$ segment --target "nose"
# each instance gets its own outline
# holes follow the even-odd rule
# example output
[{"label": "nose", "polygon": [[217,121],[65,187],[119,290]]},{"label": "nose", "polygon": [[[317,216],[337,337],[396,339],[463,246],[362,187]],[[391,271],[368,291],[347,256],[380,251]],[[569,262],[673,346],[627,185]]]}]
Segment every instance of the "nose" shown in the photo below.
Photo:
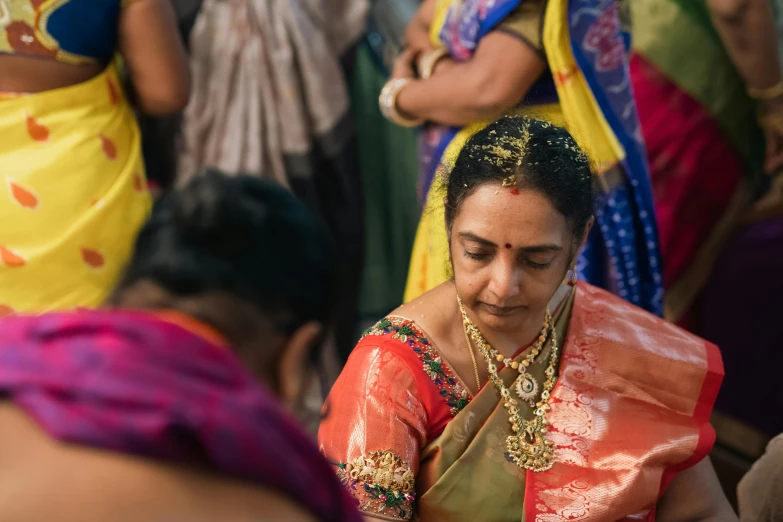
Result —
[{"label": "nose", "polygon": [[498,260],[493,267],[488,286],[488,290],[492,292],[501,302],[520,294],[521,272],[513,262],[509,262],[505,260]]}]

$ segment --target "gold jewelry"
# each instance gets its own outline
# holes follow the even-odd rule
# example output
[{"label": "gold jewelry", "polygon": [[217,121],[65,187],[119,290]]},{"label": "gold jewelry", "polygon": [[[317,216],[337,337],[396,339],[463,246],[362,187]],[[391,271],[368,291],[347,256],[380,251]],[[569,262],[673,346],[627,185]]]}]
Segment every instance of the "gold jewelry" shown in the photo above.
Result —
[{"label": "gold jewelry", "polygon": [[571,279],[572,285],[576,285],[578,282],[578,274],[575,266],[572,271],[572,276],[571,274],[572,281]]},{"label": "gold jewelry", "polygon": [[477,362],[475,356],[472,345],[468,336],[467,331],[464,331],[465,337],[469,351],[471,356],[476,382],[476,388],[477,392],[480,390],[481,386]]},{"label": "gold jewelry", "polygon": [[419,77],[422,79],[427,79],[431,77],[436,65],[441,60],[449,55],[449,52],[444,48],[439,48],[427,53],[422,59],[420,63]]},{"label": "gold jewelry", "polygon": [[379,98],[379,104],[380,110],[384,117],[396,124],[405,127],[414,127],[422,125],[425,121],[422,119],[409,119],[404,117],[399,113],[396,105],[398,96],[401,91],[410,81],[408,78],[395,78],[386,83],[381,92]]},{"label": "gold jewelry", "polygon": [[769,100],[777,98],[783,95],[783,79],[781,81],[771,87],[759,89],[759,88],[747,87],[747,93],[749,97],[758,100]]},{"label": "gold jewelry", "polygon": [[527,370],[535,361],[540,352],[543,351],[543,345],[548,337],[548,331],[552,323],[550,311],[547,309],[544,323],[536,343],[532,345],[530,353],[520,363],[504,356],[494,349],[490,348],[489,352],[490,356],[498,362],[502,362],[505,366],[515,369],[520,373],[520,377],[516,380],[515,387],[519,397],[530,404],[531,408],[535,408],[535,398],[538,392],[538,382]]},{"label": "gold jewelry", "polygon": [[[480,331],[469,319],[462,301],[458,298],[465,331],[473,340],[487,363],[490,380],[499,392],[509,413],[509,421],[514,434],[506,438],[506,449],[513,462],[522,468],[538,472],[550,469],[555,461],[554,444],[545,438],[548,426],[545,414],[551,409],[548,402],[557,379],[555,368],[559,359],[559,350],[556,331],[553,324],[551,330],[551,350],[548,367],[545,372],[546,378],[540,400],[536,405],[535,416],[529,421],[522,419],[516,401],[499,376],[491,354],[492,348],[486,341]],[[550,315],[547,310],[547,319],[542,330],[549,329]]]},{"label": "gold jewelry", "polygon": [[766,115],[760,115],[758,118],[759,124],[762,128],[767,129],[774,129],[783,127],[783,113],[777,112],[772,114]]}]

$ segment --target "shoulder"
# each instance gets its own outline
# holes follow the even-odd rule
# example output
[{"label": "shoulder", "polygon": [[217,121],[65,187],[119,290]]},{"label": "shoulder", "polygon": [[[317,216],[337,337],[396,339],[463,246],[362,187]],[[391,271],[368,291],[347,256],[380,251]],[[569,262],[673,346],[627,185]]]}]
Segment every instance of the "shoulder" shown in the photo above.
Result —
[{"label": "shoulder", "polygon": [[368,387],[367,391],[386,380],[395,380],[395,387],[407,384],[424,405],[431,420],[442,418],[441,411],[445,406],[446,416],[453,416],[466,406],[469,400],[468,393],[429,336],[416,321],[405,317],[391,315],[386,317],[367,330],[352,353],[338,381],[348,379],[354,382],[366,382]]},{"label": "shoulder", "polygon": [[[577,322],[589,330],[600,328],[624,337],[628,336],[636,341],[635,346],[652,350],[674,345],[678,348],[678,358],[685,353],[703,357],[720,357],[717,346],[645,310],[638,307],[607,291],[586,283],[578,283],[574,310],[571,323]],[[665,350],[661,350],[661,355],[673,355]]]},{"label": "shoulder", "polygon": [[585,283],[578,283],[563,354],[563,361],[577,362],[585,359],[594,367],[600,366],[605,373],[621,376],[652,399],[679,411],[692,411],[698,406],[698,416],[706,416],[712,407],[724,375],[723,363],[718,347],[606,291]]},{"label": "shoulder", "polygon": [[[114,512],[113,520],[183,519],[196,522],[203,520],[245,520],[254,513],[265,513],[259,520],[278,520],[307,521],[315,520],[288,498],[274,491],[171,465],[71,444],[64,444],[49,437],[20,409],[9,403],[0,402],[0,482],[6,483],[19,494],[3,504],[4,510],[19,514],[19,519],[32,520],[93,521],[104,520],[105,513]],[[134,506],[126,511],[111,509],[118,505]],[[81,471],[76,475],[72,474],[76,466]],[[42,498],[49,500],[44,503],[34,500]],[[96,489],[100,489],[103,494],[95,496]],[[13,452],[2,449],[17,448]]]}]

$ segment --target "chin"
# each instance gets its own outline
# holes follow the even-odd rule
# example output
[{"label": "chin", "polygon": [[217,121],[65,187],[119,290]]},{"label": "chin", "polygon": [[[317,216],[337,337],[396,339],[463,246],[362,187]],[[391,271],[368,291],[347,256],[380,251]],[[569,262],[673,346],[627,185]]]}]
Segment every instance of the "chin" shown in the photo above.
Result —
[{"label": "chin", "polygon": [[485,312],[482,312],[479,317],[481,323],[492,329],[502,331],[516,329],[519,325],[523,323],[523,318],[520,314],[506,315],[500,316]]}]

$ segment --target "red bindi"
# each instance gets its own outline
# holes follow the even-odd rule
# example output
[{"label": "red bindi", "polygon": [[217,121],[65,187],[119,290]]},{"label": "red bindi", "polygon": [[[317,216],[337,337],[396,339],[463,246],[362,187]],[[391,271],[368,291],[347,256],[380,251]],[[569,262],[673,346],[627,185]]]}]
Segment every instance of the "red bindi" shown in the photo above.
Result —
[{"label": "red bindi", "polygon": [[510,243],[506,243],[505,246],[505,248],[510,249],[512,248],[512,245]]},{"label": "red bindi", "polygon": [[515,187],[511,190],[511,194],[515,196],[519,195],[520,193],[519,189]]}]

